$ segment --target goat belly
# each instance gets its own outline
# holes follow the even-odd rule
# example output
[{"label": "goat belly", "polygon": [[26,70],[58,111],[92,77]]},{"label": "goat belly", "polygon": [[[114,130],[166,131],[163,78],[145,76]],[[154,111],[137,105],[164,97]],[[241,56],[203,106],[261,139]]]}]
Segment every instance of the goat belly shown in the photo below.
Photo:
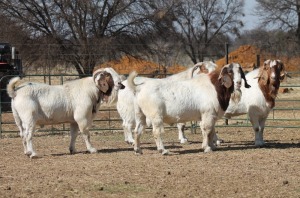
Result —
[{"label": "goat belly", "polygon": [[[163,121],[164,119],[164,123],[172,124],[175,123],[191,121],[196,120],[200,120],[201,116],[201,115],[198,110],[192,109],[186,109],[186,111],[168,111],[165,115]],[[177,109],[180,110],[180,109],[181,108]]]},{"label": "goat belly", "polygon": [[196,120],[200,120],[201,116],[199,114],[196,116],[194,116],[190,114],[191,115],[185,116],[182,115],[177,117],[172,117],[168,116],[164,117],[163,122],[171,125],[175,123],[179,123],[191,121]]},{"label": "goat belly", "polygon": [[60,124],[65,123],[71,123],[75,122],[74,117],[71,115],[69,115],[65,112],[57,112],[50,115],[40,114],[39,114],[37,118],[37,124],[40,125]]}]

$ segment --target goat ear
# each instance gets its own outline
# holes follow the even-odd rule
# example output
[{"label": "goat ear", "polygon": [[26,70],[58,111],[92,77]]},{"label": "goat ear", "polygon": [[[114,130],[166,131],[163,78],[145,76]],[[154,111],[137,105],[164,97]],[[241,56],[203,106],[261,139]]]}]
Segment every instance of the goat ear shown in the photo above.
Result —
[{"label": "goat ear", "polygon": [[281,73],[279,78],[281,82],[282,81],[285,79],[286,73],[284,72],[285,73]]},{"label": "goat ear", "polygon": [[100,73],[96,73],[94,76],[94,80],[95,82],[98,86],[101,92],[106,93],[108,91],[109,87],[109,85],[106,78],[105,72],[98,72]]},{"label": "goat ear", "polygon": [[269,60],[271,59],[267,60],[264,62],[263,69],[267,69],[267,66],[270,64],[271,60]]},{"label": "goat ear", "polygon": [[99,88],[101,92],[102,91],[104,93],[106,93],[108,91],[109,87],[109,86],[105,78],[105,76],[103,73],[100,78],[100,80],[98,80],[99,84]]},{"label": "goat ear", "polygon": [[261,81],[263,85],[267,85],[268,79],[268,73],[266,69],[263,69],[261,72],[260,76],[259,74],[259,81]]},{"label": "goat ear", "polygon": [[232,81],[229,75],[227,74],[226,74],[221,77],[222,81],[222,86],[223,84],[226,88],[230,88],[232,85]]},{"label": "goat ear", "polygon": [[109,86],[105,79],[104,80],[100,80],[99,84],[100,90],[101,91],[104,93],[106,93],[108,91],[109,87]]},{"label": "goat ear", "polygon": [[279,65],[280,75],[279,79],[281,80],[279,81],[283,81],[285,79],[287,72],[285,71],[285,67],[283,63],[279,60],[277,60],[277,61]]}]

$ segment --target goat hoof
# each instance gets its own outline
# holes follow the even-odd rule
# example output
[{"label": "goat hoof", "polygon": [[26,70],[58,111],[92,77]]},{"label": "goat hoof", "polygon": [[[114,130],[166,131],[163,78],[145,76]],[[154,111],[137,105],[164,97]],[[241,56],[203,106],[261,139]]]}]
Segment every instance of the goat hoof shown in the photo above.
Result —
[{"label": "goat hoof", "polygon": [[169,153],[169,151],[167,150],[163,150],[161,154],[164,155],[168,155]]},{"label": "goat hoof", "polygon": [[204,153],[208,153],[213,151],[211,147],[207,147],[204,149]]},{"label": "goat hoof", "polygon": [[71,155],[75,154],[77,152],[76,149],[71,149],[69,150]]},{"label": "goat hoof", "polygon": [[222,144],[220,143],[224,143],[224,140],[220,139],[219,138],[216,142],[216,145],[219,146]]},{"label": "goat hoof", "polygon": [[163,155],[168,155],[169,153],[169,151],[165,149],[160,149],[158,150],[160,154],[161,153]]},{"label": "goat hoof", "polygon": [[141,149],[135,149],[135,154],[138,155],[142,155],[143,153]]},{"label": "goat hoof", "polygon": [[31,156],[32,154],[32,152],[30,151],[24,151],[24,154],[28,156]]},{"label": "goat hoof", "polygon": [[188,143],[188,139],[184,138],[180,140],[180,143],[183,144]]},{"label": "goat hoof", "polygon": [[127,139],[126,143],[130,145],[134,145],[134,141],[128,141]]},{"label": "goat hoof", "polygon": [[215,151],[217,148],[217,146],[213,144],[214,145],[209,146],[211,147],[211,151]]},{"label": "goat hoof", "polygon": [[90,148],[89,151],[91,153],[97,153],[97,149],[93,148]]},{"label": "goat hoof", "polygon": [[30,159],[37,159],[38,157],[36,153],[32,153],[30,156]]},{"label": "goat hoof", "polygon": [[265,146],[265,142],[263,141],[257,141],[256,143],[255,141],[255,146],[259,148],[264,147]]}]

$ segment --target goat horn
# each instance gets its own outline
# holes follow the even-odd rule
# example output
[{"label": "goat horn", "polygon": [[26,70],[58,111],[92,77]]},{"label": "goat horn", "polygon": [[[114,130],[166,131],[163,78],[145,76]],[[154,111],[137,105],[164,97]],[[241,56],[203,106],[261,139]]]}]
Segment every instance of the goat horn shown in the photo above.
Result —
[{"label": "goat horn", "polygon": [[201,65],[198,65],[196,64],[191,72],[191,79],[193,77],[194,71],[196,71],[199,67],[199,70]]}]

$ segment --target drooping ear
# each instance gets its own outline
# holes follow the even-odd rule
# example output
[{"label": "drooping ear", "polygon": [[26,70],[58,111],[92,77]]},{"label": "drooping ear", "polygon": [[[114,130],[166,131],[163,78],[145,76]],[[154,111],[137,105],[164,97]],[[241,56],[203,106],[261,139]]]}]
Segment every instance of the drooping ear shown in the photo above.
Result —
[{"label": "drooping ear", "polygon": [[227,71],[231,70],[232,66],[231,63],[230,65],[224,66],[222,69],[218,78],[219,81],[221,81],[221,84],[225,86],[227,88],[231,87],[233,83],[232,84],[232,80],[228,73],[230,73]]},{"label": "drooping ear", "polygon": [[281,73],[279,78],[281,82],[282,81],[287,78],[284,77],[286,77],[286,73],[284,72],[285,73]]},{"label": "drooping ear", "polygon": [[262,82],[263,85],[267,85],[268,80],[269,76],[268,78],[268,73],[267,69],[262,69],[259,75],[259,81]]},{"label": "drooping ear", "polygon": [[260,67],[258,76],[254,78],[258,78],[258,81],[262,83],[262,85],[267,85],[268,79],[269,78],[268,71],[270,68],[270,62],[272,61],[269,60],[265,61],[263,66],[261,67]]},{"label": "drooping ear", "polygon": [[111,74],[105,71],[101,71],[103,72],[99,72],[95,74],[94,75],[94,80],[95,82],[98,86],[101,92],[105,93],[109,90],[114,86],[114,84]]},{"label": "drooping ear", "polygon": [[263,68],[266,69],[267,69],[267,68],[270,64],[271,60],[269,59],[270,60],[266,60],[264,63]]},{"label": "drooping ear", "polygon": [[285,67],[283,63],[282,64],[281,60],[277,60],[278,66],[279,64],[278,68],[280,72],[280,78],[279,76],[280,81],[283,81],[285,79],[287,72],[285,71]]},{"label": "drooping ear", "polygon": [[226,88],[230,88],[232,85],[233,84],[231,79],[229,75],[227,74],[226,74],[222,76],[222,86],[223,84]]},{"label": "drooping ear", "polygon": [[106,93],[108,91],[109,87],[109,86],[105,78],[104,74],[100,74],[100,78],[96,78],[98,79],[98,83],[100,91],[103,91],[101,92]]}]

